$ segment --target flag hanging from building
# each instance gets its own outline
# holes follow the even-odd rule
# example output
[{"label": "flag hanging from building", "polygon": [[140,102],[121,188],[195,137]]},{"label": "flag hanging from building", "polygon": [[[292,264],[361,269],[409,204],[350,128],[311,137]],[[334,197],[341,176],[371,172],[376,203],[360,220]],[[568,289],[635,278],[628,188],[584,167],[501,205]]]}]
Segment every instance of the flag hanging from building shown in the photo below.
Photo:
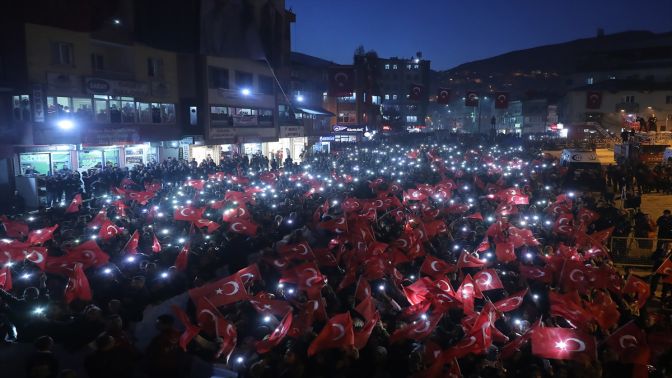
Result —
[{"label": "flag hanging from building", "polygon": [[341,97],[348,96],[354,91],[355,75],[353,67],[349,66],[337,66],[329,68],[329,95]]},{"label": "flag hanging from building", "polygon": [[476,92],[472,91],[468,91],[466,94],[465,99],[465,106],[470,107],[474,107],[478,106],[479,102],[478,94]]},{"label": "flag hanging from building", "polygon": [[601,106],[602,98],[602,94],[599,92],[592,91],[588,91],[587,93],[586,102],[586,108],[591,109],[599,109]]},{"label": "flag hanging from building", "polygon": [[419,84],[413,84],[410,86],[409,95],[409,100],[415,101],[419,101],[422,100],[424,92],[424,86],[423,86]]},{"label": "flag hanging from building", "polygon": [[450,89],[446,88],[439,88],[437,96],[437,103],[440,104],[449,104],[450,100]]},{"label": "flag hanging from building", "polygon": [[495,108],[498,109],[504,109],[508,108],[509,102],[508,92],[496,92],[495,95]]}]

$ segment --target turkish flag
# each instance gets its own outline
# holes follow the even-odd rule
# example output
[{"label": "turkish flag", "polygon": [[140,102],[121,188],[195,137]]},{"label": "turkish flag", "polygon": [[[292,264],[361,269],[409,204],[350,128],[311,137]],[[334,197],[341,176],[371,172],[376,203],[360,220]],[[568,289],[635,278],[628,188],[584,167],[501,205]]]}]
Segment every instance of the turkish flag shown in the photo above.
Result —
[{"label": "turkish flag", "polygon": [[491,302],[487,302],[476,319],[468,333],[469,336],[475,337],[475,343],[479,351],[487,351],[492,346],[493,336],[493,329],[502,336],[500,331],[494,328],[495,316],[495,307]]},{"label": "turkish flag", "polygon": [[2,289],[6,291],[10,291],[13,287],[12,282],[12,277],[10,268],[7,264],[1,268],[0,269],[0,289]]},{"label": "turkish flag", "polygon": [[504,312],[508,312],[513,311],[520,307],[523,302],[526,295],[527,295],[528,290],[527,288],[523,290],[514,294],[507,298],[498,301],[494,303],[495,308],[499,311]]},{"label": "turkish flag", "polygon": [[657,274],[666,275],[672,275],[672,261],[668,258],[666,258],[664,262],[657,268],[656,272]]},{"label": "turkish flag", "polygon": [[278,316],[283,316],[292,310],[291,306],[288,302],[283,300],[269,299],[267,294],[263,296],[261,292],[254,297],[249,300],[250,303],[259,314],[265,315],[270,314]]},{"label": "turkish flag", "polygon": [[535,266],[531,266],[520,264],[518,268],[519,268],[519,272],[521,276],[526,279],[538,281],[546,283],[550,283],[553,281],[553,277],[552,273],[548,271],[548,269]]},{"label": "turkish flag", "polygon": [[531,338],[532,344],[532,354],[542,358],[565,360],[587,358],[591,361],[597,359],[596,350],[596,344],[593,336],[573,329],[548,327],[545,327],[536,329]]},{"label": "turkish flag", "polygon": [[467,274],[462,282],[460,286],[456,291],[456,298],[463,304],[465,313],[468,314],[472,314],[474,311],[474,298],[483,298],[483,296],[479,289],[475,285],[472,276],[469,274]]},{"label": "turkish flag", "polygon": [[626,294],[636,294],[637,299],[640,309],[645,305],[650,295],[650,288],[648,284],[643,280],[637,277],[632,274],[630,274],[621,293]]},{"label": "turkish flag", "polygon": [[355,85],[355,72],[353,66],[334,66],[329,68],[328,72],[329,76],[329,81],[328,92],[330,97],[341,97],[350,96],[353,91],[354,93]]},{"label": "turkish flag", "polygon": [[412,84],[409,89],[409,92],[408,99],[412,101],[419,101],[423,100],[425,89],[423,85],[417,84]]},{"label": "turkish flag", "polygon": [[293,244],[278,244],[277,247],[278,252],[281,256],[291,260],[312,260],[316,259],[308,242],[304,241],[299,243]]},{"label": "turkish flag", "polygon": [[421,191],[419,190],[412,189],[408,189],[408,191],[404,192],[403,197],[404,202],[411,200],[416,201],[422,201],[427,199],[427,195]]},{"label": "turkish flag", "polygon": [[235,326],[224,318],[217,308],[211,302],[204,298],[198,302],[196,313],[198,326],[208,334],[216,336],[217,340],[220,344],[218,350],[215,354],[215,358],[219,358],[220,356],[224,355],[227,362],[237,343],[237,332]]},{"label": "turkish flag", "polygon": [[74,213],[79,211],[82,203],[82,197],[80,193],[79,193],[74,196],[74,197],[72,201],[66,210],[65,213]]},{"label": "turkish flag", "polygon": [[496,247],[495,252],[497,258],[500,262],[507,263],[516,260],[516,256],[514,250],[514,244],[509,242],[499,242],[501,243],[496,243]]},{"label": "turkish flag", "polygon": [[162,249],[161,244],[160,244],[158,239],[156,236],[156,234],[153,234],[152,251],[152,252],[157,253],[159,253]]},{"label": "turkish flag", "polygon": [[195,222],[202,218],[205,209],[201,208],[197,209],[190,207],[180,207],[182,208],[175,209],[173,218],[177,221],[184,221]]},{"label": "turkish flag", "polygon": [[181,335],[179,339],[179,344],[182,349],[186,352],[188,345],[192,339],[200,333],[201,329],[198,327],[192,324],[188,316],[184,311],[184,310],[173,304],[171,307],[177,319],[179,319],[185,328],[185,331]]},{"label": "turkish flag", "polygon": [[54,226],[36,230],[31,231],[28,236],[27,243],[31,245],[37,245],[42,244],[47,241],[53,238],[53,234],[59,226],[58,224],[54,225]]},{"label": "turkish flag", "polygon": [[507,109],[509,105],[509,96],[508,92],[495,92],[494,96],[495,100],[495,108],[498,109]]},{"label": "turkish flag", "polygon": [[130,200],[135,201],[141,205],[146,205],[149,201],[150,200],[155,197],[156,193],[151,191],[140,192],[134,191],[128,191],[126,194],[126,198]]},{"label": "turkish flag", "polygon": [[363,300],[355,307],[355,311],[361,315],[366,321],[373,319],[377,313],[375,305],[371,296],[368,296]]},{"label": "turkish flag", "polygon": [[479,98],[477,93],[473,91],[467,91],[465,98],[465,106],[468,107],[477,107],[479,104]]},{"label": "turkish flag", "polygon": [[421,340],[431,335],[435,329],[443,314],[438,312],[417,320],[410,324],[396,330],[394,332],[389,339],[390,343],[396,343],[405,340]]},{"label": "turkish flag", "polygon": [[317,264],[321,267],[337,267],[338,263],[332,252],[331,252],[329,248],[318,248],[313,251]]},{"label": "turkish flag", "polygon": [[106,208],[102,208],[96,215],[86,226],[92,228],[96,227],[101,226],[103,223],[107,218],[107,210]]},{"label": "turkish flag", "polygon": [[190,186],[200,191],[202,191],[204,188],[205,184],[205,180],[199,179],[200,180],[192,179],[188,179],[190,180],[186,180],[184,183],[185,186]]},{"label": "turkish flag", "polygon": [[446,273],[451,272],[456,270],[456,267],[444,261],[427,254],[420,269],[420,272],[433,278],[437,279],[445,276]]},{"label": "turkish flag", "polygon": [[344,233],[348,231],[347,221],[345,217],[340,217],[321,222],[318,225],[318,227],[334,232],[339,233]]},{"label": "turkish flag", "polygon": [[437,96],[437,101],[436,99],[437,104],[449,104],[450,102],[450,89],[446,88],[439,88]]},{"label": "turkish flag", "polygon": [[182,248],[178,254],[174,263],[174,265],[178,271],[185,271],[188,265],[189,245],[190,244],[185,244]]},{"label": "turkish flag", "polygon": [[485,266],[486,262],[471,254],[463,250],[459,258],[457,265],[458,269],[465,268],[479,268]]},{"label": "turkish flag", "polygon": [[430,298],[430,286],[432,286],[432,280],[426,277],[421,278],[409,285],[402,288],[408,302],[412,305],[416,305],[425,301]]},{"label": "turkish flag", "polygon": [[589,287],[589,282],[590,272],[588,267],[582,262],[574,260],[565,260],[562,271],[560,275],[560,282],[566,291],[573,290],[586,291]]},{"label": "turkish flag", "polygon": [[341,205],[342,210],[346,213],[354,212],[358,211],[362,209],[362,205],[358,199],[354,198],[346,198]]},{"label": "turkish flag", "polygon": [[246,235],[252,237],[256,235],[258,226],[254,223],[245,219],[237,219],[229,225],[229,231],[240,234]]},{"label": "turkish flag", "polygon": [[29,226],[22,222],[9,220],[6,216],[2,215],[2,223],[5,229],[7,236],[13,238],[21,238],[29,234]]},{"label": "turkish flag", "polygon": [[94,240],[89,240],[73,248],[65,255],[70,261],[82,263],[85,269],[92,267],[101,267],[109,262],[109,257],[97,244]]},{"label": "turkish flag", "polygon": [[280,323],[268,337],[256,343],[256,349],[259,354],[268,352],[281,343],[281,342],[286,336],[291,327],[293,316],[290,310],[284,317]]},{"label": "turkish flag", "polygon": [[232,275],[214,282],[208,283],[200,287],[194,288],[189,290],[189,295],[194,303],[197,303],[200,298],[204,297],[211,301],[217,307],[226,305],[248,299],[248,294],[242,281],[237,275]]},{"label": "turkish flag", "polygon": [[600,109],[601,107],[602,99],[602,95],[600,92],[592,91],[588,91],[586,94],[586,108],[589,109]]},{"label": "turkish flag", "polygon": [[131,237],[127,243],[122,250],[124,252],[135,254],[137,253],[138,249],[140,235],[138,230],[135,230]]},{"label": "turkish flag", "polygon": [[262,279],[258,266],[255,262],[247,267],[241,269],[233,275],[237,275],[240,279],[245,285],[252,282],[261,281]]},{"label": "turkish flag", "polygon": [[74,299],[79,299],[83,301],[89,301],[92,299],[92,295],[88,280],[85,274],[81,262],[74,265],[74,270],[68,280],[65,290],[64,298],[67,303],[71,303]]},{"label": "turkish flag", "polygon": [[481,271],[474,274],[473,278],[476,285],[481,292],[485,291],[499,289],[503,289],[503,285],[498,275],[494,269],[488,269]]},{"label": "turkish flag", "polygon": [[577,290],[563,295],[552,291],[549,293],[550,311],[551,315],[561,317],[570,322],[575,326],[585,328],[592,319],[592,315],[584,309],[582,301],[578,295]]},{"label": "turkish flag", "polygon": [[218,223],[208,219],[200,219],[195,222],[193,222],[193,223],[196,227],[201,228],[205,227],[207,231],[208,234],[211,234],[217,230],[221,225]]},{"label": "turkish flag", "polygon": [[425,229],[427,232],[427,238],[433,238],[439,234],[448,232],[447,226],[444,220],[440,219],[439,220],[435,220],[424,224]]},{"label": "turkish flag", "polygon": [[338,314],[329,319],[327,323],[315,339],[311,343],[307,352],[309,357],[314,355],[321,350],[336,348],[345,348],[354,346],[354,333],[352,320],[349,313],[347,312],[342,314]]},{"label": "turkish flag", "polygon": [[153,181],[150,183],[151,182],[146,182],[144,185],[146,191],[153,192],[157,192],[161,190],[162,185],[160,181]]},{"label": "turkish flag", "polygon": [[363,349],[367,344],[372,332],[381,317],[377,311],[373,318],[367,320],[363,328],[359,330],[354,330],[354,346],[359,350]]},{"label": "turkish flag", "polygon": [[102,224],[98,233],[98,237],[103,240],[108,240],[116,236],[122,232],[122,228],[119,227],[114,224],[107,218]]},{"label": "turkish flag", "polygon": [[371,296],[371,287],[368,281],[360,276],[357,281],[356,287],[355,290],[355,299],[359,301],[361,301]]}]

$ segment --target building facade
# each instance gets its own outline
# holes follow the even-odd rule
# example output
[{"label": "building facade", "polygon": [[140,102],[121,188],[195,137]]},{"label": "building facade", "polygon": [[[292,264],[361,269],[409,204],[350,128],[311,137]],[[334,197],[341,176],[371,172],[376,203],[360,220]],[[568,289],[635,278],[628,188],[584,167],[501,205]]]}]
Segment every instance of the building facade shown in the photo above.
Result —
[{"label": "building facade", "polygon": [[[428,111],[430,84],[430,61],[422,58],[422,54],[418,53],[415,57],[408,59],[395,57],[387,59],[380,59],[378,66],[378,74],[381,97],[381,111],[383,124],[396,131],[425,126]],[[422,91],[416,100],[410,97],[411,88],[418,85]]]}]

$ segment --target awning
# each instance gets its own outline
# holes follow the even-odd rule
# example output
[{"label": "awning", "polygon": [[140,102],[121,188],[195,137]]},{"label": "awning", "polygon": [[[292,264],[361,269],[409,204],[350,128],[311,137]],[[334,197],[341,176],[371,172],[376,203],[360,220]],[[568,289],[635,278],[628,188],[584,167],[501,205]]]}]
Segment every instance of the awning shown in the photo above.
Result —
[{"label": "awning", "polygon": [[315,115],[331,116],[335,116],[336,115],[332,113],[327,110],[320,107],[297,107],[296,109],[306,114]]}]

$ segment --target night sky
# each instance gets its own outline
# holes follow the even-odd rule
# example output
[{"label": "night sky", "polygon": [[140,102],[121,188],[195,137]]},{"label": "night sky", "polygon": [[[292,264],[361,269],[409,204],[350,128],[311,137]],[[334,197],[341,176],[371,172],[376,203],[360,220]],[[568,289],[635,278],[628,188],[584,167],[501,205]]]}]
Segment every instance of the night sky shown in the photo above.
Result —
[{"label": "night sky", "polygon": [[421,50],[425,58],[432,60],[432,69],[448,69],[463,63],[493,56],[510,51],[594,36],[598,27],[602,27],[607,34],[629,30],[672,31],[672,0],[461,0],[286,0],[286,6],[293,9],[297,16],[292,32],[293,51],[302,52],[344,64],[351,63],[354,50],[360,43],[367,49],[374,49],[382,57],[399,56],[409,57]]}]

